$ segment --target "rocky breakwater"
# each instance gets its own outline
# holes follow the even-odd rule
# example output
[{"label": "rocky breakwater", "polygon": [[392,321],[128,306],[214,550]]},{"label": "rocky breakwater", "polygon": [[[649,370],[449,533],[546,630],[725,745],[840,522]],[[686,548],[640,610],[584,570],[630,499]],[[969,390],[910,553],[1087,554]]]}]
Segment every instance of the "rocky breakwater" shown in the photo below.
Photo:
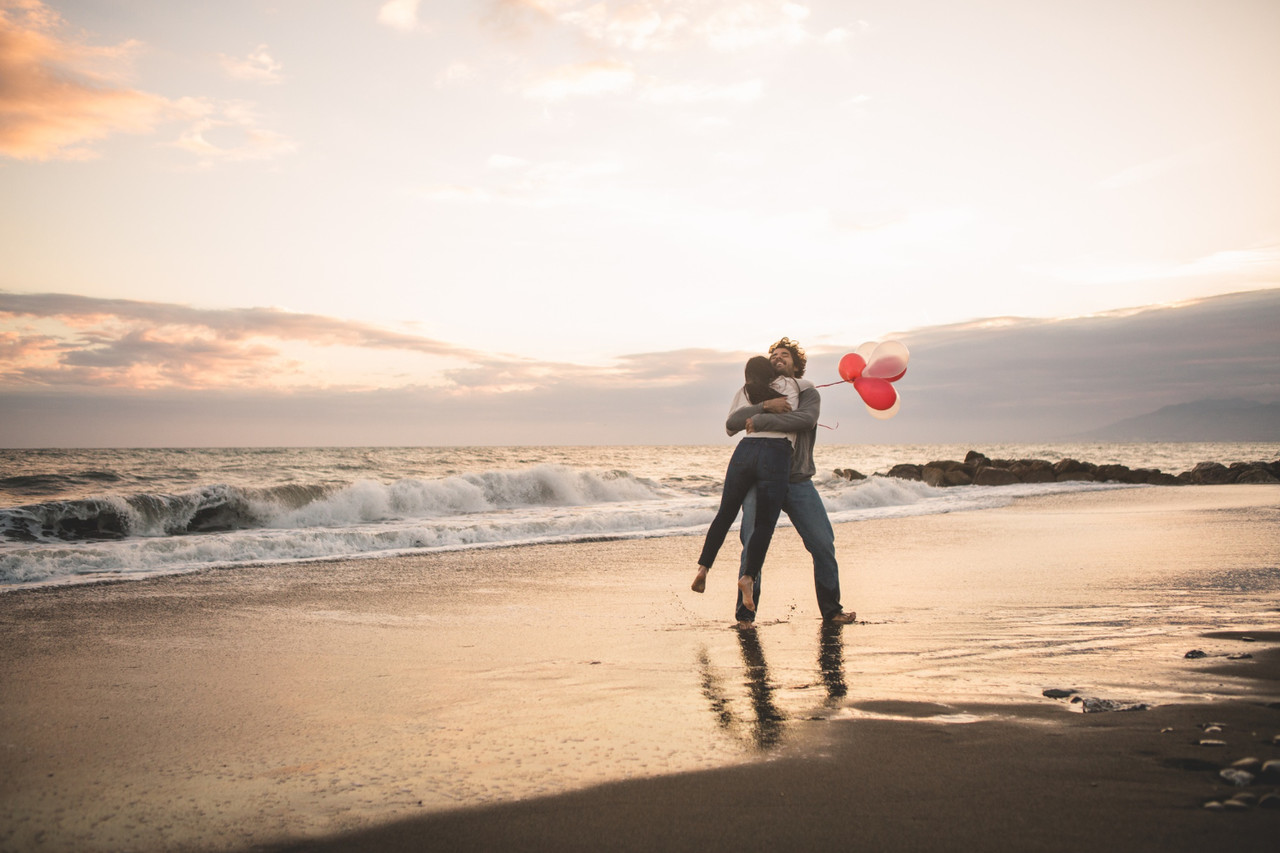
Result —
[{"label": "rocky breakwater", "polygon": [[[1121,464],[1098,464],[1067,458],[1055,462],[1039,459],[991,459],[978,451],[970,450],[963,461],[948,460],[932,461],[921,465],[905,463],[894,465],[884,476],[919,481],[937,487],[968,485],[1000,486],[1021,483],[1041,483],[1075,481],[1113,482],[1131,484],[1170,485],[1267,484],[1280,483],[1280,461],[1238,462],[1227,465],[1216,462],[1201,462],[1190,470],[1175,475],[1152,468],[1133,469]],[[836,469],[835,474],[849,480],[864,479],[863,475],[851,469]]]}]

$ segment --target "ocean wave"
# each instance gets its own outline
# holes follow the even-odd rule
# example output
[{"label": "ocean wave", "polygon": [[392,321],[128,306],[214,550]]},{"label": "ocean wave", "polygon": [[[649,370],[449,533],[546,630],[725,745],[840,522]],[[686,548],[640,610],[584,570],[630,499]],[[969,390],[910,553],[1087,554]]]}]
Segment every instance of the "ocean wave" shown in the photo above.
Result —
[{"label": "ocean wave", "polygon": [[261,489],[217,484],[174,495],[150,493],[53,501],[0,510],[0,536],[15,541],[46,542],[158,537],[261,528],[303,528],[328,527],[406,518],[435,518],[527,506],[574,506],[654,498],[662,489],[623,471],[592,472],[555,465],[544,465],[525,470],[481,472],[432,480],[404,479],[389,483],[364,480],[344,485],[282,485]]},{"label": "ocean wave", "polygon": [[[227,486],[208,487],[177,495],[146,495],[54,502],[0,512],[7,539],[0,541],[0,586],[10,587],[148,576],[236,566],[528,544],[702,534],[715,512],[720,492],[661,485],[622,471],[588,470],[556,465],[542,465],[528,469],[491,471],[441,478],[249,489]],[[1144,488],[1090,483],[937,488],[918,482],[876,476],[856,483],[825,475],[816,483],[834,523],[980,509],[1006,505],[1020,496],[1106,488]],[[784,514],[779,526],[791,526]]]}]

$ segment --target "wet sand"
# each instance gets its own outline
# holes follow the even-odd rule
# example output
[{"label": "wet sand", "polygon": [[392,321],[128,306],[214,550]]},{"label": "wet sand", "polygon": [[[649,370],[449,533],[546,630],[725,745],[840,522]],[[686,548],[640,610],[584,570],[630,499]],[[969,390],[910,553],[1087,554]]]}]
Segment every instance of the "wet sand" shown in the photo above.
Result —
[{"label": "wet sand", "polygon": [[[688,591],[699,541],[691,537],[518,548],[220,571],[150,581],[1,594],[0,850],[475,849],[809,849],[827,844],[889,850],[1067,850],[1094,843],[1163,850],[1273,850],[1280,810],[1209,811],[1203,803],[1235,794],[1217,771],[1240,758],[1280,759],[1280,659],[1280,486],[1124,489],[1028,500],[1004,509],[842,525],[837,533],[846,603],[864,621],[842,629],[823,628],[814,603],[807,555],[792,531],[779,531],[767,563],[758,631],[732,631],[732,569],[717,567],[701,597]],[[1075,689],[1080,697],[1155,706],[1148,710],[1083,714],[1079,703],[1042,696],[1046,688]],[[1278,782],[1241,789],[1262,796]]]}]

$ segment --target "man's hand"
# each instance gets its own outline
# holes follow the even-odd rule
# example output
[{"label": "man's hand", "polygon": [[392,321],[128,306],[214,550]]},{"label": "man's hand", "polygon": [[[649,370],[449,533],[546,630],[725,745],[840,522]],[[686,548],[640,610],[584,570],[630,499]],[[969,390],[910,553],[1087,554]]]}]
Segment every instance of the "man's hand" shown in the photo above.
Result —
[{"label": "man's hand", "polygon": [[768,399],[761,404],[765,412],[777,414],[787,413],[792,411],[792,407],[785,397]]},{"label": "man's hand", "polygon": [[752,418],[747,418],[745,426],[745,430],[747,434],[755,432]]}]

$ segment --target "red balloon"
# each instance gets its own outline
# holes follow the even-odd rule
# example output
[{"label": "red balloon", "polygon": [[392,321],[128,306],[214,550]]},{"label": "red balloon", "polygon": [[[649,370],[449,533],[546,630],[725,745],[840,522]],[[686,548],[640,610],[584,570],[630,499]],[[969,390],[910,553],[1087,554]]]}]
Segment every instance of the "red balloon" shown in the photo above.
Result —
[{"label": "red balloon", "polygon": [[839,361],[838,372],[842,379],[847,382],[854,382],[857,378],[861,376],[866,366],[866,361],[862,356],[856,353],[848,353]]},{"label": "red balloon", "polygon": [[870,408],[882,411],[890,409],[897,400],[897,392],[888,380],[883,379],[866,377],[860,377],[853,380],[855,388],[864,401]]}]

